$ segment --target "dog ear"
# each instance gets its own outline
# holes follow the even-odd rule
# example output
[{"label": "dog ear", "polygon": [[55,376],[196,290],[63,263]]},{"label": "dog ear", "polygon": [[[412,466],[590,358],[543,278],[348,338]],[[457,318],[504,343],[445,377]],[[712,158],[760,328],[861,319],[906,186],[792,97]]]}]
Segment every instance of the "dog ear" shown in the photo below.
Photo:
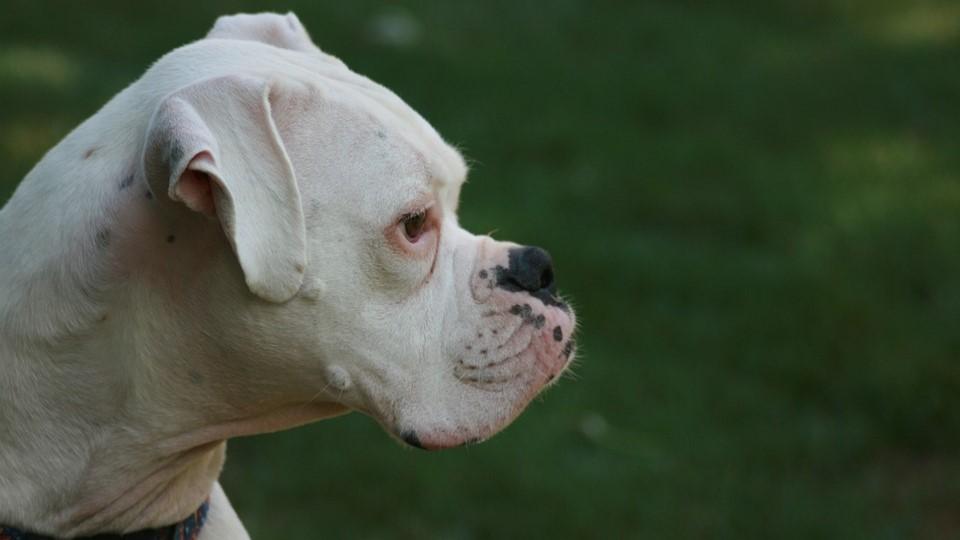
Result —
[{"label": "dog ear", "polygon": [[219,17],[206,37],[214,39],[230,39],[256,41],[283,48],[304,52],[319,53],[319,48],[314,44],[305,28],[294,13],[290,12],[285,15],[281,15],[273,13],[241,14]]},{"label": "dog ear", "polygon": [[290,89],[248,76],[228,76],[205,80],[177,91],[163,100],[154,114],[149,125],[143,157],[144,174],[154,193],[166,193],[170,200],[181,202],[194,211],[217,217],[239,261],[249,289],[260,297],[273,302],[284,302],[294,296],[301,286],[306,262],[305,226],[299,191],[293,169],[273,119],[271,102]]}]

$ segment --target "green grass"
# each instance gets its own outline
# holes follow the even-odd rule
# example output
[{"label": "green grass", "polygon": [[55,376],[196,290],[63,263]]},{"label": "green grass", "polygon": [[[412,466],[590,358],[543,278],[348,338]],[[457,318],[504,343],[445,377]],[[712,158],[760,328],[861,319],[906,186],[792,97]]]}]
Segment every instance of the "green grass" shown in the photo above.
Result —
[{"label": "green grass", "polygon": [[[507,431],[484,445],[437,454],[408,451],[393,444],[370,419],[353,415],[288,432],[232,441],[223,483],[252,534],[260,538],[532,538],[951,538],[960,535],[960,9],[954,1],[751,1],[730,5],[692,0],[451,3],[437,0],[390,8],[368,2],[168,2],[104,2],[75,5],[8,0],[0,24],[0,190],[4,198],[42,153],[168,49],[203,35],[218,13],[293,8],[323,48],[342,57],[350,66],[395,90],[475,162],[463,198],[461,220],[470,229],[548,247],[556,258],[560,284],[575,300],[582,320],[581,357],[574,376],[539,400]],[[420,40],[406,47],[387,46],[370,37],[371,20],[399,10],[420,22]]]}]

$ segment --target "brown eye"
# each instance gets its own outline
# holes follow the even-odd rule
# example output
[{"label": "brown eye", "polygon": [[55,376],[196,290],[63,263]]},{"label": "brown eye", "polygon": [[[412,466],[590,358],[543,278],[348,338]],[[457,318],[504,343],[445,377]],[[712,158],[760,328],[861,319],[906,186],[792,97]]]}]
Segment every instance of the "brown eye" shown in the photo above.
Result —
[{"label": "brown eye", "polygon": [[405,216],[403,220],[404,235],[409,242],[414,243],[420,238],[424,231],[427,221],[426,211],[422,211]]}]

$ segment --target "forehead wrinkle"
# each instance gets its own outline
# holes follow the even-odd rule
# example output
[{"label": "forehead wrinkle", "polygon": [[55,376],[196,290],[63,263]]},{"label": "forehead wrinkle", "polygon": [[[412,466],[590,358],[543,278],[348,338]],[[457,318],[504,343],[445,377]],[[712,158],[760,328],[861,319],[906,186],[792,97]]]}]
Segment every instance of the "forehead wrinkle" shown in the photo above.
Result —
[{"label": "forehead wrinkle", "polygon": [[[465,181],[468,166],[457,149],[445,142],[431,125],[395,95],[381,87],[361,88],[334,83],[327,96],[344,105],[360,118],[366,118],[360,124],[367,124],[372,139],[373,133],[379,132],[376,141],[393,147],[392,158],[395,178],[415,176],[421,189],[433,194],[442,207],[455,212],[458,205],[460,187]],[[406,189],[398,186],[393,196],[407,198]],[[361,102],[365,107],[357,107]],[[403,186],[411,185],[404,181]]]},{"label": "forehead wrinkle", "polygon": [[[466,162],[457,150],[447,143],[442,138],[431,125],[397,96],[383,87],[377,87],[384,92],[371,92],[369,88],[355,88],[358,96],[372,106],[376,112],[366,111],[367,116],[384,127],[393,127],[392,135],[397,136],[415,153],[414,159],[422,168],[431,185],[438,184],[442,187],[451,184],[455,186],[463,183],[467,170]],[[426,158],[427,155],[439,157],[439,160]]]},{"label": "forehead wrinkle", "polygon": [[[341,62],[332,62],[327,58],[318,58],[313,55],[300,52],[283,50],[281,54],[296,74],[296,78],[307,84],[330,90],[336,89],[371,104],[386,117],[393,117],[401,127],[407,128],[399,131],[413,131],[419,140],[426,142],[428,147],[420,151],[429,150],[430,155],[441,156],[445,162],[438,167],[428,167],[426,171],[430,178],[449,187],[458,188],[464,181],[469,168],[459,151],[444,141],[431,124],[392,91],[362,75],[354,72]],[[371,114],[379,122],[386,125],[385,119],[379,118]],[[403,138],[409,142],[408,137]]]},{"label": "forehead wrinkle", "polygon": [[438,141],[434,141],[431,155],[440,157],[440,160],[430,160],[428,171],[429,171],[433,180],[443,186],[449,186],[454,187],[463,183],[465,179],[467,171],[467,167],[465,161],[458,151],[437,136]]},{"label": "forehead wrinkle", "polygon": [[[399,176],[410,181],[402,181],[403,186],[408,186],[413,182],[417,187],[418,197],[426,191],[436,194],[451,185],[458,185],[462,183],[465,167],[458,155],[451,148],[441,141],[442,147],[435,147],[433,153],[429,154],[425,151],[423,142],[407,136],[400,136],[392,143],[395,149],[402,149],[404,157],[398,160],[403,171]],[[440,156],[446,159],[433,159],[427,155]],[[455,159],[449,159],[452,150]],[[374,122],[380,120],[370,115]]]}]

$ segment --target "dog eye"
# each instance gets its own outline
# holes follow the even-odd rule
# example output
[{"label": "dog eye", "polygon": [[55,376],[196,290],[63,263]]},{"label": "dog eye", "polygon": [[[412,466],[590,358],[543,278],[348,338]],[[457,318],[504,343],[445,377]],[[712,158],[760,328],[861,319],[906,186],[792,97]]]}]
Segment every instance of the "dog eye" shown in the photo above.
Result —
[{"label": "dog eye", "polygon": [[421,211],[404,216],[402,220],[405,238],[411,243],[416,243],[422,235],[425,229],[427,222],[426,210],[421,210]]}]

